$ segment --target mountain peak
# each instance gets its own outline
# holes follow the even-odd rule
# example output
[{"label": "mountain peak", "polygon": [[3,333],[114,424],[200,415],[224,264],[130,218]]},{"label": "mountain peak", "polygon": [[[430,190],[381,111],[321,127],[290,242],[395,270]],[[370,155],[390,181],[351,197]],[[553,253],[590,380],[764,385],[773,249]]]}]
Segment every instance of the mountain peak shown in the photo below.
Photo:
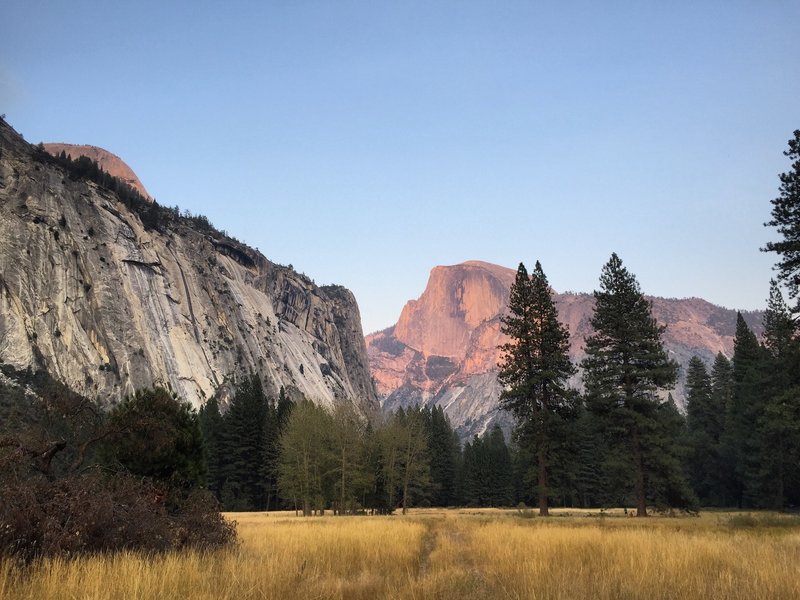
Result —
[{"label": "mountain peak", "polygon": [[62,143],[44,143],[44,148],[47,152],[55,156],[62,152],[76,160],[80,156],[85,156],[90,159],[97,162],[100,167],[109,174],[137,190],[140,194],[149,200],[153,199],[135,173],[120,157],[100,147],[89,145],[81,145]]},{"label": "mountain peak", "polygon": [[[433,267],[427,285],[420,298],[407,302],[395,327],[366,337],[371,371],[385,410],[417,403],[441,405],[464,440],[482,432],[493,423],[506,417],[497,411],[500,388],[495,376],[500,353],[498,346],[509,341],[502,333],[500,318],[507,309],[509,294],[516,272],[509,268],[472,259],[456,265]],[[651,298],[654,316],[659,323],[667,326],[663,340],[669,355],[685,366],[693,354],[710,363],[718,352],[732,355],[736,313],[698,298],[684,299]],[[590,322],[594,306],[592,294],[554,293],[560,320],[569,330],[571,359],[578,364],[584,356],[584,340],[591,332]],[[749,325],[758,331],[761,313],[754,312],[747,315]],[[683,372],[674,396],[680,405],[683,401]],[[572,385],[580,385],[577,376]]]},{"label": "mountain peak", "polygon": [[456,265],[435,267],[431,271],[428,283],[425,290],[419,299],[410,301],[405,305],[394,331],[395,338],[408,346],[426,355],[436,355],[463,359],[473,330],[481,324],[494,318],[505,310],[510,286],[514,278],[514,270],[480,261],[468,261]]}]

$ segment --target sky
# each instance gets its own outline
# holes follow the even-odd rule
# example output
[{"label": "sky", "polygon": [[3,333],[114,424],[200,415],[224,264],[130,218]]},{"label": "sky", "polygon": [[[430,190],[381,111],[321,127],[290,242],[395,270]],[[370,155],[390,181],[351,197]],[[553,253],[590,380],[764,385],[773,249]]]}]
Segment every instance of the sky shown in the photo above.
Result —
[{"label": "sky", "polygon": [[99,145],[124,158],[158,202],[199,213],[278,263],[291,264],[320,284],[338,283],[351,289],[358,299],[365,333],[395,324],[403,305],[423,292],[431,267],[476,259],[512,267],[540,260],[553,288],[591,293],[610,254],[616,251],[649,295],[702,298],[733,309],[764,308],[775,257],[758,250],[776,234],[765,226],[778,186],[778,174],[790,168],[782,153],[800,122],[800,1],[585,2],[314,0],[200,2],[115,2],[6,0],[0,20],[0,112],[28,140]]}]

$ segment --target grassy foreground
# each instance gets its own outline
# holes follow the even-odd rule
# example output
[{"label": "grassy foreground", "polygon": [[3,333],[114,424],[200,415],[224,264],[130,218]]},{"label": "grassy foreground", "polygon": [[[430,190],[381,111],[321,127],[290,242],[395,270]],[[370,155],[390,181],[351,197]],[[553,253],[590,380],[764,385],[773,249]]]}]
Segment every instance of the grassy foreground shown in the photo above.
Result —
[{"label": "grassy foreground", "polygon": [[526,598],[537,599],[702,598],[781,599],[800,598],[800,518],[765,514],[706,513],[700,517],[629,519],[613,514],[601,517],[573,511],[546,519],[526,518],[515,511],[483,510],[470,511],[418,510],[405,517],[322,517],[303,519],[290,514],[241,513],[229,516],[237,521],[241,542],[237,549],[222,552],[170,554],[152,557],[132,554],[42,561],[25,570],[0,561],[0,598],[118,598],[123,599],[374,598]]}]

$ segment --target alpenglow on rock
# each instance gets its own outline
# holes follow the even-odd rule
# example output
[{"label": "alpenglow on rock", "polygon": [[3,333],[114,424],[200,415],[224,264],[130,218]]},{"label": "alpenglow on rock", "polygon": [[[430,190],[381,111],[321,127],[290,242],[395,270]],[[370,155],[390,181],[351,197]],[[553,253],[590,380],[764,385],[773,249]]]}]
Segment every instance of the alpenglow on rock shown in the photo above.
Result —
[{"label": "alpenglow on rock", "polygon": [[377,411],[376,395],[369,371],[358,307],[352,293],[340,286],[319,286],[292,269],[271,263],[260,253],[221,234],[198,230],[189,219],[178,219],[167,227],[145,228],[140,217],[111,192],[85,179],[73,181],[67,172],[23,140],[11,127],[0,121],[0,362],[45,369],[78,392],[112,402],[141,387],[163,384],[197,406],[218,390],[225,392],[234,378],[257,372],[271,395],[284,385],[291,396],[302,395],[327,407],[341,401],[353,401],[364,415]]},{"label": "alpenglow on rock", "polygon": [[[508,431],[513,425],[511,415],[499,410],[498,401],[501,389],[497,381],[498,346],[508,341],[501,333],[500,317],[507,310],[509,291],[515,276],[515,270],[484,262],[469,261],[459,265],[433,267],[426,288],[419,299],[409,301],[403,309],[396,325],[366,337],[371,370],[383,409],[388,411],[418,403],[441,405],[463,441],[483,432],[497,422]],[[737,311],[718,307],[698,298],[682,299],[651,298],[655,319],[668,326],[663,338],[667,351],[682,367],[678,385],[673,394],[679,406],[683,406],[683,383],[685,367],[695,353],[710,364],[718,352],[732,356]],[[555,294],[560,321],[570,330],[571,360],[577,363],[584,358],[584,339],[591,331],[590,321],[595,301],[591,294]],[[744,315],[752,328],[760,332],[762,313],[755,312]],[[580,387],[580,372],[571,382],[573,386]]]},{"label": "alpenglow on rock", "polygon": [[119,179],[136,190],[148,200],[153,200],[134,171],[118,156],[104,149],[95,146],[58,143],[48,143],[43,145],[45,150],[55,156],[63,152],[66,156],[76,159],[80,156],[85,156],[98,163],[99,167],[111,175]]}]

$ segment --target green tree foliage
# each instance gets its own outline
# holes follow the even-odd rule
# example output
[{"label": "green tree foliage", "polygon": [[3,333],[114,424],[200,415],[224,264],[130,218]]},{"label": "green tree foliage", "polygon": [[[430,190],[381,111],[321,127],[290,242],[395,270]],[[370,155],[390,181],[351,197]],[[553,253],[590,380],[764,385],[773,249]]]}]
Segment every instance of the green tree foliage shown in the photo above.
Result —
[{"label": "green tree foliage", "polygon": [[224,461],[222,465],[222,501],[227,510],[260,510],[266,506],[266,491],[261,468],[265,453],[265,431],[269,414],[268,401],[259,378],[255,375],[251,375],[239,383],[224,419],[223,438],[222,448],[224,453]]},{"label": "green tree foliage", "polygon": [[[3,372],[18,384],[0,383],[0,524],[0,554],[26,560],[53,555],[62,556],[123,550],[156,551],[193,547],[202,549],[227,544],[235,539],[235,529],[221,517],[216,501],[205,490],[197,489],[202,480],[203,459],[201,438],[196,413],[164,390],[144,390],[126,399],[105,418],[102,410],[90,400],[73,393],[43,372],[15,372],[4,367]],[[98,469],[94,459],[102,460],[106,467]]]},{"label": "green tree foliage", "polygon": [[222,503],[226,510],[268,510],[282,504],[278,495],[278,466],[280,458],[280,437],[293,405],[288,399],[282,388],[277,402],[266,396],[259,378],[253,374],[241,380],[235,387],[233,397],[224,413],[220,408],[219,400],[213,396],[200,411],[200,421],[208,457],[208,487]]},{"label": "green tree foliage", "polygon": [[219,404],[216,397],[212,397],[199,411],[199,421],[206,451],[207,471],[207,487],[217,498],[221,498],[224,481],[224,458],[223,454],[224,442],[224,421],[219,409]]},{"label": "green tree foliage", "polygon": [[751,502],[757,506],[780,509],[799,500],[800,468],[800,343],[797,339],[796,325],[775,281],[770,285],[770,294],[764,320],[764,337],[759,391],[760,395],[760,404],[751,435],[751,462],[747,477],[748,495]]},{"label": "green tree foliage", "polygon": [[304,516],[308,516],[317,511],[324,511],[327,499],[333,498],[333,486],[330,476],[335,466],[336,458],[331,451],[328,438],[332,421],[331,416],[322,408],[309,401],[305,400],[296,405],[290,415],[281,439],[281,456],[279,468],[279,487],[285,498],[289,499],[296,508],[302,510]]},{"label": "green tree foliage", "polygon": [[489,431],[465,444],[463,456],[464,501],[467,506],[484,506],[495,507],[512,506],[514,499],[514,465],[511,452],[499,427],[495,426]]},{"label": "green tree foliage", "polygon": [[[619,489],[632,489],[638,516],[646,516],[647,501],[658,502],[667,497],[675,507],[694,509],[697,500],[692,496],[681,497],[686,488],[681,479],[679,468],[675,443],[670,441],[665,427],[669,419],[664,417],[659,391],[670,389],[676,381],[677,365],[667,357],[661,342],[662,329],[652,316],[650,303],[644,297],[634,276],[625,268],[617,255],[613,254],[601,272],[600,289],[594,293],[596,304],[591,323],[595,332],[586,340],[585,381],[587,407],[602,426],[608,449],[603,466],[610,483]],[[664,485],[679,484],[675,489],[664,490]]]},{"label": "green tree foliage", "polygon": [[98,452],[98,460],[108,468],[168,483],[171,487],[192,488],[204,486],[206,469],[202,435],[198,415],[191,406],[163,388],[139,390],[113,408],[108,417],[108,434],[103,440]]},{"label": "green tree foliage", "polygon": [[368,468],[368,456],[365,438],[366,432],[366,424],[353,405],[347,402],[336,405],[331,416],[331,426],[329,430],[330,450],[332,454],[332,465],[331,473],[335,480],[333,486],[333,505],[336,514],[355,513],[369,490],[371,484]]},{"label": "green tree foliage", "polygon": [[498,379],[504,387],[500,399],[500,406],[512,412],[526,434],[521,439],[530,440],[534,446],[537,464],[537,485],[540,515],[548,515],[548,467],[552,460],[557,437],[564,430],[563,422],[574,418],[577,395],[565,383],[576,370],[569,358],[569,334],[560,322],[545,273],[537,260],[533,274],[529,277],[524,264],[520,263],[515,280],[510,292],[508,314],[502,318],[502,332],[511,338],[511,342],[500,347],[503,352]]},{"label": "green tree foliage", "polygon": [[424,497],[430,482],[430,469],[428,461],[427,439],[424,416],[419,406],[406,410],[398,409],[390,419],[385,429],[384,443],[386,456],[391,456],[391,476],[387,473],[387,483],[395,488],[394,498],[398,498],[403,514],[407,513],[408,508],[413,505],[414,499]]},{"label": "green tree foliage", "polygon": [[780,175],[779,196],[772,200],[772,219],[765,225],[777,228],[781,241],[767,243],[764,250],[770,252],[774,252],[781,258],[777,264],[779,280],[787,286],[791,298],[796,299],[795,312],[800,311],[800,245],[800,130],[795,130],[793,136],[788,143],[789,148],[783,153],[792,161],[791,170]]},{"label": "green tree foliage", "polygon": [[753,426],[764,407],[761,391],[761,377],[764,354],[755,335],[739,312],[737,319],[734,347],[731,396],[725,412],[725,426],[722,438],[722,452],[726,477],[730,496],[738,507],[743,507],[747,501],[746,490],[749,486],[750,468],[757,459],[754,454],[755,446],[752,438]]},{"label": "green tree foliage", "polygon": [[422,412],[427,436],[427,458],[430,469],[431,486],[429,498],[431,505],[444,507],[457,505],[459,501],[457,486],[457,474],[461,457],[461,450],[459,441],[450,423],[441,406],[436,405],[432,408],[423,408]]},{"label": "green tree foliage", "polygon": [[696,355],[690,360],[687,375],[687,461],[690,481],[702,505],[725,506],[726,497],[722,475],[723,469],[720,444],[723,430],[727,392],[719,386],[728,386],[730,365],[724,355],[719,354],[715,361],[713,378],[708,372],[704,363]]},{"label": "green tree foliage", "polygon": [[280,462],[281,444],[280,440],[284,431],[294,404],[286,397],[285,388],[280,388],[277,404],[268,399],[266,421],[264,427],[263,450],[262,462],[260,471],[266,492],[266,511],[278,506],[282,503],[278,493],[278,485]]}]

